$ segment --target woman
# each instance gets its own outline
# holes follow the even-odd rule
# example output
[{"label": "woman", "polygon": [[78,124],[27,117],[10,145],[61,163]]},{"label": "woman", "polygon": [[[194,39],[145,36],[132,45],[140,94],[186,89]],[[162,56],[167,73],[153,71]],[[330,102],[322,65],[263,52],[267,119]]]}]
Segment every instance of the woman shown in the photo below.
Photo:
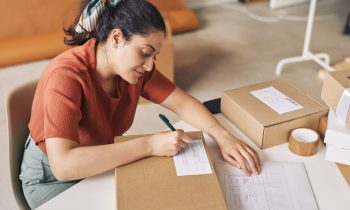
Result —
[{"label": "woman", "polygon": [[160,133],[147,137],[138,138],[125,142],[113,144],[113,137],[122,135],[132,124],[139,97],[142,96],[175,112],[185,121],[209,134],[219,145],[223,158],[233,165],[240,168],[246,175],[250,175],[250,169],[257,175],[260,171],[260,161],[256,152],[247,145],[237,139],[221,126],[202,104],[178,88],[155,68],[154,63],[157,55],[163,44],[166,32],[164,21],[155,7],[143,0],[115,0],[107,3],[97,0],[82,2],[82,13],[66,32],[70,39],[65,39],[66,44],[78,46],[63,53],[52,60],[43,73],[39,81],[33,102],[30,124],[30,135],[26,143],[20,178],[25,196],[31,208],[35,208],[76,183],[80,179],[98,174],[148,156],[173,156],[186,147],[193,139],[181,130]]}]

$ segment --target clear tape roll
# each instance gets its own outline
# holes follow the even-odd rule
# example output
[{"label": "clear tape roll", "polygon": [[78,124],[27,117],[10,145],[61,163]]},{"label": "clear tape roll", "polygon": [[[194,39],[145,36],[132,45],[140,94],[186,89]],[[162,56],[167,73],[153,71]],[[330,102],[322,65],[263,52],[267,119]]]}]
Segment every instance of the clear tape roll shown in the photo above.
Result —
[{"label": "clear tape roll", "polygon": [[318,133],[314,130],[307,128],[299,128],[292,130],[292,131],[289,137],[289,150],[295,154],[302,156],[311,156],[317,153],[318,149],[318,146],[320,138]]}]

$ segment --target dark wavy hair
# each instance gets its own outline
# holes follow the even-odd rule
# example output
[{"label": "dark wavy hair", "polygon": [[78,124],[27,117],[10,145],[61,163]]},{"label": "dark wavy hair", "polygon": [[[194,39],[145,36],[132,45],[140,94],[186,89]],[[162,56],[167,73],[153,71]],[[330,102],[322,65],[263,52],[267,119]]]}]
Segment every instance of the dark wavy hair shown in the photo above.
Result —
[{"label": "dark wavy hair", "polygon": [[80,15],[91,0],[82,0],[81,7],[79,15],[75,19],[74,23],[64,30],[67,37],[64,38],[64,44],[71,46],[82,45],[91,38],[95,38],[99,42],[105,42],[113,29],[120,29],[125,37],[126,41],[129,41],[133,35],[141,35],[145,36],[154,31],[162,31],[166,35],[166,27],[163,19],[160,13],[152,4],[145,0],[121,0],[115,7],[106,1],[104,1],[106,8],[98,17],[95,29],[90,32],[86,31],[81,33],[75,31],[76,24],[79,22]]}]

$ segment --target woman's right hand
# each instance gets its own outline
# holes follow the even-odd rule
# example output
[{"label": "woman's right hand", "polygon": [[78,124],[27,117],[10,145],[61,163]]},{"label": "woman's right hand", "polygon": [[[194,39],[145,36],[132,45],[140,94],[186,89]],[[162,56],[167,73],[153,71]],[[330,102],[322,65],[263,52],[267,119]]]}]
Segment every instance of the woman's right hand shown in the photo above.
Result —
[{"label": "woman's right hand", "polygon": [[175,130],[177,131],[158,133],[160,134],[155,134],[151,136],[147,139],[149,147],[150,147],[150,155],[153,156],[168,156],[168,157],[176,155],[178,152],[185,148],[188,144],[192,142],[193,139],[187,134],[182,130]]}]

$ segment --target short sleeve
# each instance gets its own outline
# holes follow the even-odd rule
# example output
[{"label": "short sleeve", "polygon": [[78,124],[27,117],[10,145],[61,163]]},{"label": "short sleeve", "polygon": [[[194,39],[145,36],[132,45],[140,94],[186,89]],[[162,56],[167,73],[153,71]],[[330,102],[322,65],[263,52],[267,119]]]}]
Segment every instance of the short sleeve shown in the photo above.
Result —
[{"label": "short sleeve", "polygon": [[52,72],[47,82],[45,90],[44,101],[44,139],[52,137],[57,137],[69,139],[74,141],[79,142],[79,135],[78,131],[79,121],[81,120],[82,116],[80,108],[81,104],[82,94],[82,87],[79,81],[79,75],[69,70],[63,69],[57,69]]},{"label": "short sleeve", "polygon": [[158,104],[162,102],[175,90],[176,86],[176,85],[155,68],[150,72],[147,72],[147,75],[145,75],[145,79],[141,95],[145,98],[153,102]]}]

